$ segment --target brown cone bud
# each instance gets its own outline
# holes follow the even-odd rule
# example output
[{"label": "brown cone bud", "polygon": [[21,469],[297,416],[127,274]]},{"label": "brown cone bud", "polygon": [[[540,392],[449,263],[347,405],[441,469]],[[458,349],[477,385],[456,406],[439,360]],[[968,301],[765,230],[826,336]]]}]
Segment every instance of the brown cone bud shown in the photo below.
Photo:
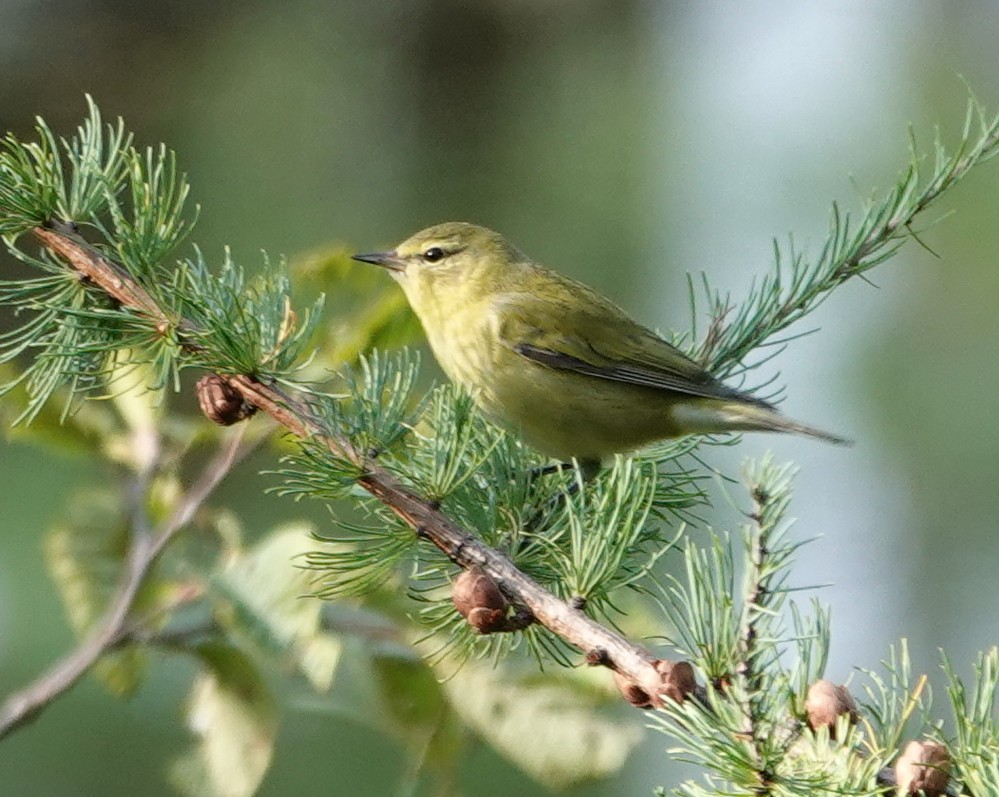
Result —
[{"label": "brown cone bud", "polygon": [[930,741],[911,741],[894,766],[898,795],[915,795],[921,792],[927,797],[937,797],[944,794],[949,780],[951,765],[950,755],[944,745]]},{"label": "brown cone bud", "polygon": [[463,571],[456,577],[452,585],[452,598],[457,610],[478,633],[485,634],[507,630],[507,612],[509,603],[496,584],[481,567],[475,566]]},{"label": "brown cone bud", "polygon": [[613,673],[616,685],[624,698],[632,705],[641,708],[652,708],[661,706],[664,698],[669,698],[680,704],[696,689],[696,680],[693,668],[687,661],[673,662],[666,660],[658,660],[653,664],[659,678],[647,684],[640,684],[616,671]]},{"label": "brown cone bud", "polygon": [[649,693],[634,681],[628,677],[615,670],[612,674],[616,685],[624,699],[633,706],[644,709],[653,708],[653,702]]},{"label": "brown cone bud", "polygon": [[858,720],[858,712],[856,704],[848,690],[844,685],[836,685],[827,680],[819,680],[810,685],[805,704],[805,709],[809,727],[813,730],[817,730],[822,727],[827,727],[831,738],[835,738],[837,720],[840,715],[848,715],[851,725]]},{"label": "brown cone bud", "polygon": [[663,687],[659,692],[678,703],[682,703],[688,695],[693,693],[697,685],[694,670],[691,664],[685,661],[672,662],[665,660],[658,660],[655,667],[659,672],[662,679]]},{"label": "brown cone bud", "polygon": [[256,412],[256,407],[246,401],[243,397],[228,381],[218,374],[207,374],[196,383],[195,389],[202,412],[211,420],[217,424],[225,426],[232,425],[249,417]]}]

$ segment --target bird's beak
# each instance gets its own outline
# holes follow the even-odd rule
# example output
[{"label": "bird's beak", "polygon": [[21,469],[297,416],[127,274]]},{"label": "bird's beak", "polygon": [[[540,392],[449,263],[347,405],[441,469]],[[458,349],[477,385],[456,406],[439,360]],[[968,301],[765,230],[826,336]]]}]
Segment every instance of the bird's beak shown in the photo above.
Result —
[{"label": "bird's beak", "polygon": [[395,272],[401,272],[405,271],[405,263],[400,259],[395,251],[381,253],[359,254],[352,255],[352,259],[358,261],[378,265]]}]

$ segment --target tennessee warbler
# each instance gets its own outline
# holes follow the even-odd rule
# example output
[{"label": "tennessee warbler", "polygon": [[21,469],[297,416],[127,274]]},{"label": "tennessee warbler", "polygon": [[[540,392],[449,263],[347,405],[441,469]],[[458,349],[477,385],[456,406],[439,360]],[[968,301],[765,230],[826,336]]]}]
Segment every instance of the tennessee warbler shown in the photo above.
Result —
[{"label": "tennessee warbler", "polygon": [[446,375],[469,392],[484,411],[506,425],[539,451],[565,461],[575,457],[588,473],[596,470],[605,458],[655,441],[689,434],[758,431],[799,433],[839,444],[847,440],[787,418],[767,402],[724,385],[693,360],[589,287],[536,264],[494,231],[468,223],[449,222],[421,230],[390,252],[355,255],[353,259],[385,267],[401,286],[423,326],[435,356]]}]

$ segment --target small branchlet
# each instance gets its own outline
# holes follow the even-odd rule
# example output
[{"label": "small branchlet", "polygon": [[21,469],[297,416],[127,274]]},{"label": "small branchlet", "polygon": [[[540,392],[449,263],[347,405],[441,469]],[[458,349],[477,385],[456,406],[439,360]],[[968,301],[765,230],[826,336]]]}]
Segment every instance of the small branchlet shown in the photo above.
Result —
[{"label": "small branchlet", "polygon": [[[931,159],[921,155],[913,139],[910,148],[910,162],[894,186],[880,197],[868,200],[859,219],[833,204],[826,243],[818,254],[810,258],[790,236],[786,244],[774,241],[774,264],[769,272],[754,281],[747,296],[734,305],[728,295],[713,288],[705,274],[699,288],[689,279],[690,303],[695,322],[700,313],[699,299],[704,301],[709,317],[707,334],[693,353],[712,373],[722,376],[742,375],[774,358],[793,340],[809,332],[784,333],[822,303],[844,282],[864,275],[893,256],[907,240],[919,240],[917,236],[934,222],[924,222],[923,213],[973,168],[999,154],[999,116],[991,116],[972,98],[968,104],[961,140],[952,150],[945,147],[939,137],[933,142]],[[759,359],[746,362],[754,353]]]}]

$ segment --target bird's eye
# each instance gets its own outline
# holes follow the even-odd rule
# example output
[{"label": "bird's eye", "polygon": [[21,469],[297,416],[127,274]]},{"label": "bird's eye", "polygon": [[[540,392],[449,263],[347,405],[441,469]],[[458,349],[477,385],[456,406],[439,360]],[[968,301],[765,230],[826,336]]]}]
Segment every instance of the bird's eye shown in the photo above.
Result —
[{"label": "bird's eye", "polygon": [[441,247],[431,247],[423,252],[423,259],[429,262],[436,262],[442,259],[446,255]]}]

